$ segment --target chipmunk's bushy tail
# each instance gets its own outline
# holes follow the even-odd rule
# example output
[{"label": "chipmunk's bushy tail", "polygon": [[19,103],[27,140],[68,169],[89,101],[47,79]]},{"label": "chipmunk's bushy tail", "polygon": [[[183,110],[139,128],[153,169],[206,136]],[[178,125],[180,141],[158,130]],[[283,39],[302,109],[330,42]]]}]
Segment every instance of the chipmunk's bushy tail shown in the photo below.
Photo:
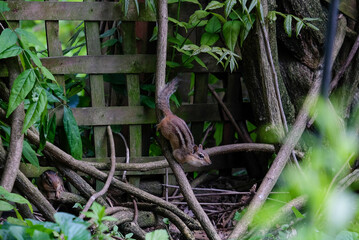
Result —
[{"label": "chipmunk's bushy tail", "polygon": [[172,114],[170,107],[169,101],[170,97],[176,90],[180,81],[180,78],[176,77],[173,80],[166,84],[166,85],[162,91],[160,92],[159,97],[158,103],[157,107],[163,112],[165,116]]}]

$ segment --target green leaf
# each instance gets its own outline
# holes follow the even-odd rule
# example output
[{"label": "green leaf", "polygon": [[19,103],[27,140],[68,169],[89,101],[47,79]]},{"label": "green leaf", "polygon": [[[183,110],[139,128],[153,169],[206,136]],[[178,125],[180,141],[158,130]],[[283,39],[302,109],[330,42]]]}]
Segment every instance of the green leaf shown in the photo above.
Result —
[{"label": "green leaf", "polygon": [[103,38],[108,37],[114,34],[115,33],[117,28],[112,28],[108,30],[99,36],[101,37],[99,38]]},{"label": "green leaf", "polygon": [[42,42],[38,40],[38,39],[33,33],[25,31],[24,29],[18,28],[14,30],[20,37],[22,43],[26,44],[28,46],[38,46],[43,49],[45,49],[45,48]]},{"label": "green leaf", "polygon": [[35,64],[37,66],[40,68],[42,67],[42,64],[40,60],[37,55],[30,51],[31,50],[25,49],[25,52],[28,54]]},{"label": "green leaf", "polygon": [[227,21],[222,15],[212,12],[211,13],[212,15],[217,17],[223,24],[227,22]]},{"label": "green leaf", "polygon": [[199,57],[195,56],[193,56],[195,61],[201,66],[204,68],[208,70],[207,66],[205,64]]},{"label": "green leaf", "polygon": [[206,6],[205,11],[208,10],[212,10],[220,8],[221,8],[225,5],[223,3],[216,1],[212,1]]},{"label": "green leaf", "polygon": [[253,14],[250,14],[249,17],[254,17],[252,18],[254,19],[250,20],[247,15],[243,16],[242,20],[243,26],[240,31],[240,46],[242,47],[244,41],[247,37],[249,32],[252,28],[253,24],[255,20],[255,18]]},{"label": "green leaf", "polygon": [[287,15],[285,18],[284,23],[284,27],[285,31],[290,38],[292,34],[292,17],[291,15]]},{"label": "green leaf", "polygon": [[113,38],[111,39],[110,39],[101,44],[102,49],[103,48],[112,46],[118,42],[118,40]]},{"label": "green leaf", "polygon": [[168,4],[178,3],[179,1],[184,2],[193,3],[199,5],[200,9],[202,9],[202,5],[197,1],[199,0],[168,0]]},{"label": "green leaf", "polygon": [[162,229],[158,229],[160,230],[156,230],[152,232],[146,234],[145,237],[146,240],[168,240],[169,238],[169,237],[166,230]]},{"label": "green leaf", "polygon": [[258,0],[252,0],[252,1],[248,9],[248,12],[251,12],[256,5]]},{"label": "green leaf", "polygon": [[154,98],[149,96],[143,95],[141,95],[140,99],[142,104],[143,104],[152,109],[155,109],[155,103]]},{"label": "green leaf", "polygon": [[[17,40],[17,37],[15,33],[11,30],[7,28],[8,29],[3,30],[0,36],[0,53],[1,53],[5,50],[16,44]],[[1,8],[1,4],[0,6]]]},{"label": "green leaf", "polygon": [[215,126],[215,130],[214,137],[216,142],[216,146],[219,146],[222,141],[223,133],[223,123],[216,123]]},{"label": "green leaf", "polygon": [[13,207],[11,204],[4,201],[0,200],[0,211],[9,211],[13,209],[14,209],[14,205]]},{"label": "green leaf", "polygon": [[32,213],[33,211],[32,206],[29,201],[20,195],[13,193],[8,192],[6,189],[1,186],[0,187],[0,199],[9,201],[22,204],[27,204]]},{"label": "green leaf", "polygon": [[35,152],[27,141],[23,141],[23,146],[22,153],[25,159],[26,159],[33,165],[37,167],[41,167],[39,165],[39,161],[37,157],[36,152]]},{"label": "green leaf", "polygon": [[178,62],[166,61],[166,65],[171,68],[174,68],[182,66],[180,65],[182,64],[176,63]]},{"label": "green leaf", "polygon": [[3,1],[0,1],[0,12],[5,12],[10,11],[10,8],[8,8],[8,3]]},{"label": "green leaf", "polygon": [[189,20],[189,24],[194,25],[198,23],[198,21],[199,21],[204,18],[208,16],[209,14],[209,13],[203,10],[198,10],[190,16]]},{"label": "green leaf", "polygon": [[273,22],[277,20],[276,11],[269,11],[267,17],[269,20]]},{"label": "green leaf", "polygon": [[150,37],[149,42],[151,42],[157,40],[158,30],[158,26],[156,25],[153,30],[153,32],[151,38]]},{"label": "green leaf", "polygon": [[227,21],[223,26],[223,34],[227,47],[232,51],[234,51],[235,45],[236,45],[239,34],[240,33],[241,23],[240,21]]},{"label": "green leaf", "polygon": [[87,229],[88,225],[86,222],[82,221],[74,216],[70,214],[57,212],[54,216],[56,221],[60,226],[61,230],[65,237],[65,239],[80,240],[89,240],[91,239],[91,235],[89,231]]},{"label": "green leaf", "polygon": [[206,45],[211,46],[217,42],[219,38],[219,35],[216,33],[210,33],[206,32],[202,34],[201,39],[200,41],[201,45]]},{"label": "green leaf", "polygon": [[42,73],[46,78],[51,80],[56,81],[55,77],[53,75],[46,67],[42,66],[40,68]]},{"label": "green leaf", "polygon": [[208,22],[205,27],[205,31],[209,33],[219,33],[221,30],[221,24],[219,20],[216,16],[212,16],[212,17]]},{"label": "green leaf", "polygon": [[36,78],[36,77],[35,73],[33,69],[28,69],[23,72],[18,76],[14,82],[13,86],[12,86],[9,100],[9,104],[7,113],[6,117],[8,117],[17,107],[25,98],[32,89],[34,85]]},{"label": "green leaf", "polygon": [[291,208],[297,219],[304,218],[304,217],[294,206]]},{"label": "green leaf", "polygon": [[176,19],[169,17],[168,16],[168,20],[172,22],[181,27],[185,28],[185,29],[187,33],[187,28],[190,27],[187,22],[181,22]]},{"label": "green leaf", "polygon": [[314,30],[319,31],[319,29],[317,27],[310,23],[306,23],[306,27],[307,26],[313,29]]},{"label": "green leaf", "polygon": [[225,3],[225,14],[226,18],[228,17],[237,1],[235,0],[226,0]]},{"label": "green leaf", "polygon": [[65,105],[64,110],[63,123],[70,150],[71,155],[76,159],[81,159],[82,157],[82,143],[79,129],[76,121],[71,110],[66,106]]},{"label": "green leaf", "polygon": [[305,24],[301,21],[298,21],[296,24],[296,37],[299,37],[297,36],[301,33],[300,32],[302,29],[304,25]]},{"label": "green leaf", "polygon": [[48,141],[52,143],[54,142],[56,131],[56,114],[53,114],[51,118],[50,119],[48,127],[47,138]]},{"label": "green leaf", "polygon": [[22,51],[23,49],[21,47],[14,45],[16,46],[13,46],[5,50],[1,53],[0,54],[0,59],[7,58],[19,55]]},{"label": "green leaf", "polygon": [[41,88],[40,88],[36,91],[37,97],[36,96],[37,100],[32,103],[31,103],[26,113],[24,121],[24,126],[22,131],[23,133],[29,128],[38,120],[39,120],[42,113],[47,105],[47,98],[45,89]]}]

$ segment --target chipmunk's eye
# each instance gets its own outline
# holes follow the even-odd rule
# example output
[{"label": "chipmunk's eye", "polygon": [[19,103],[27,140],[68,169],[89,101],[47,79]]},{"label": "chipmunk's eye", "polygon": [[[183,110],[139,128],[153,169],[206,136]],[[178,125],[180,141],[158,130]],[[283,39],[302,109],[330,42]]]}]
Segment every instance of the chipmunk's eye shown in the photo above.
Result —
[{"label": "chipmunk's eye", "polygon": [[198,154],[199,158],[203,159],[204,157],[205,156],[201,153]]}]

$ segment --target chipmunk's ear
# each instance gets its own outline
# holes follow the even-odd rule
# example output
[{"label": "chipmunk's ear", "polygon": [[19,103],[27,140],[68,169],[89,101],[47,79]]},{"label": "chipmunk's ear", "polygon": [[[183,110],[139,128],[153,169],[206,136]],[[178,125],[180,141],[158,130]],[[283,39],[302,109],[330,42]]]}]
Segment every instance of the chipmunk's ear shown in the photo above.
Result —
[{"label": "chipmunk's ear", "polygon": [[203,148],[202,144],[199,144],[199,149],[202,150],[203,150]]},{"label": "chipmunk's ear", "polygon": [[195,145],[193,147],[193,153],[197,152],[198,151],[198,147],[199,146]]}]

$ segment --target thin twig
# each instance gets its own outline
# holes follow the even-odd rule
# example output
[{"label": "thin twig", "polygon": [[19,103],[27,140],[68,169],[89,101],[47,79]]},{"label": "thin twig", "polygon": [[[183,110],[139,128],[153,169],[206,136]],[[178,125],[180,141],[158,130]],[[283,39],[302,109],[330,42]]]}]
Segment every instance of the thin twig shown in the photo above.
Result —
[{"label": "thin twig", "polygon": [[[122,139],[124,143],[126,149],[126,153],[125,164],[129,164],[130,159],[130,155],[129,151],[130,152],[128,147],[127,142],[124,136],[119,132],[118,133],[114,133],[118,135],[122,138]],[[122,180],[125,180],[126,179],[126,175],[127,171],[125,169],[123,172]]]},{"label": "thin twig", "polygon": [[336,88],[338,84],[339,80],[340,80],[344,73],[347,69],[356,53],[359,47],[359,35],[358,35],[354,44],[344,64],[340,69],[333,80],[331,81],[330,86],[330,92],[332,92],[334,88]]},{"label": "thin twig", "polygon": [[230,112],[229,110],[220,98],[212,86],[208,84],[208,88],[211,92],[212,94],[223,109],[225,113],[236,130],[238,134],[240,139],[244,142],[252,143],[253,142],[251,138],[246,134],[243,132],[242,131],[236,122],[233,116]]},{"label": "thin twig", "polygon": [[206,139],[207,138],[210,131],[212,131],[214,124],[211,123],[210,126],[209,125],[202,140],[201,144],[204,145],[204,143]]},{"label": "thin twig", "polygon": [[111,168],[104,186],[100,191],[91,196],[87,203],[86,204],[80,216],[81,220],[82,219],[85,217],[84,213],[88,211],[94,201],[100,196],[101,196],[106,193],[110,185],[114,175],[115,171],[115,160],[116,162],[115,146],[112,131],[110,126],[107,126],[107,131],[109,139],[111,152]]}]

